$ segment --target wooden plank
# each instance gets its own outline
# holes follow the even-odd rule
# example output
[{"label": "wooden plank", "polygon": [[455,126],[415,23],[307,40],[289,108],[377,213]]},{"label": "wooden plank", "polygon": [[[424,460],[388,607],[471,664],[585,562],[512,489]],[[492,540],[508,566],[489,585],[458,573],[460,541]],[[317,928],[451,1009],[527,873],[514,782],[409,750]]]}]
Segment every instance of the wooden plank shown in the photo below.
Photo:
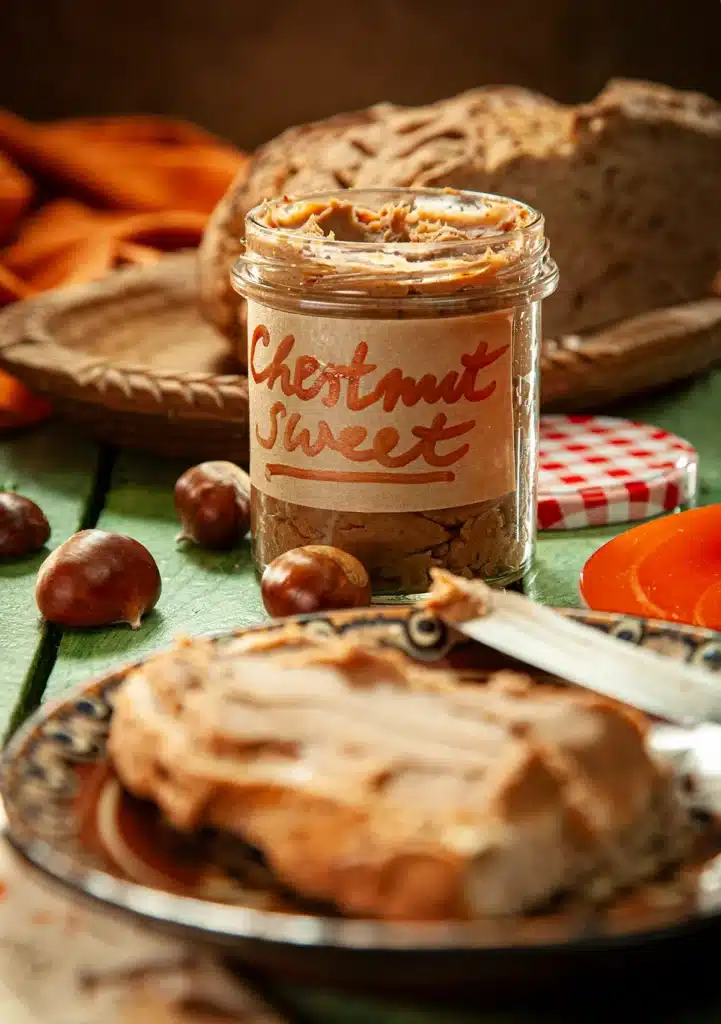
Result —
[{"label": "wooden plank", "polygon": [[536,601],[558,607],[579,607],[581,603],[578,591],[578,580],[582,567],[595,550],[613,536],[627,529],[627,524],[616,527],[596,528],[568,531],[549,531],[539,535],[533,566],[524,580],[524,592]]},{"label": "wooden plank", "polygon": [[[52,423],[35,431],[4,440],[0,448],[0,489],[18,491],[36,502],[48,517],[52,531],[48,548],[56,546],[78,529],[90,502],[98,454],[96,445],[68,426]],[[35,576],[49,549],[22,559],[0,563],[0,650],[2,654],[2,682],[0,686],[0,735],[4,734],[14,707],[28,699],[34,703],[33,692],[36,685],[42,686],[52,662],[53,635],[42,627],[34,598]]]},{"label": "wooden plank", "polygon": [[110,666],[132,660],[171,643],[177,634],[216,632],[255,623],[265,618],[248,542],[230,553],[215,553],[177,544],[175,539],[179,529],[173,506],[173,486],[179,474],[187,467],[186,463],[125,453],[120,455],[113,472],[111,486],[98,525],[102,529],[128,534],[147,546],[157,561],[163,582],[163,592],[156,610],[148,616],[136,632],[123,625],[96,630],[65,631],[48,687],[48,696],[58,695],[72,685],[104,671]]},{"label": "wooden plank", "polygon": [[[680,387],[639,401],[625,403],[607,413],[650,423],[673,432],[691,442],[699,453],[700,478],[698,504],[721,502],[721,369]],[[550,531],[540,534],[533,568],[524,581],[525,592],[540,602],[560,606],[579,607],[578,581],[583,565],[593,552],[610,538],[628,528],[627,524],[616,527],[570,531]]]}]

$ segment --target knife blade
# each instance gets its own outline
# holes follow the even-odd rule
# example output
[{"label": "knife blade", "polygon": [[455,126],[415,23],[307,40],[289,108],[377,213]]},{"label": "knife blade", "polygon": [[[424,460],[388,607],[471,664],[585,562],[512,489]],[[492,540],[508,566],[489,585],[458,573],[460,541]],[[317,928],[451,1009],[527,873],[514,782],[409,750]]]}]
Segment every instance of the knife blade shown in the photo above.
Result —
[{"label": "knife blade", "polygon": [[[705,669],[685,664],[646,648],[641,648],[573,620],[520,594],[483,587],[483,600],[488,610],[479,617],[458,621],[451,610],[430,602],[427,606],[465,635],[500,652],[536,668],[670,722],[687,727],[707,722],[721,722],[721,679]],[[466,588],[477,585],[462,581]]]}]

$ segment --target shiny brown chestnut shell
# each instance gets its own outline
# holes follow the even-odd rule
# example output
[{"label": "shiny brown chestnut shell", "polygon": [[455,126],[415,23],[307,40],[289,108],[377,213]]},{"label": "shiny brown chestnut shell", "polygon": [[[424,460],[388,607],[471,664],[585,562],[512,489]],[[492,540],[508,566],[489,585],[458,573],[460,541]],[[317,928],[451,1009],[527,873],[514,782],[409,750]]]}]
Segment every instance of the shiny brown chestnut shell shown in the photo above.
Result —
[{"label": "shiny brown chestnut shell", "polygon": [[0,492],[0,558],[19,557],[39,550],[46,544],[51,532],[47,518],[39,507],[28,498],[13,492]]},{"label": "shiny brown chestnut shell", "polygon": [[367,571],[359,560],[341,549],[324,545],[308,545],[288,550],[266,566],[261,579],[261,594],[266,611],[273,617],[278,617],[322,611],[367,606],[371,601],[371,586]]},{"label": "shiny brown chestnut shell", "polygon": [[250,485],[248,475],[235,464],[227,461],[208,461],[193,467],[185,472],[176,482],[174,493],[175,505],[182,527],[178,540],[187,539],[206,549],[227,550],[237,545],[248,532],[250,520]]},{"label": "shiny brown chestnut shell", "polygon": [[40,611],[46,620],[63,626],[76,627],[93,627],[125,622],[138,629],[143,615],[155,607],[161,592],[161,580],[157,564],[148,550],[133,538],[96,529],[77,532],[51,553],[39,570],[36,585],[36,600]]}]

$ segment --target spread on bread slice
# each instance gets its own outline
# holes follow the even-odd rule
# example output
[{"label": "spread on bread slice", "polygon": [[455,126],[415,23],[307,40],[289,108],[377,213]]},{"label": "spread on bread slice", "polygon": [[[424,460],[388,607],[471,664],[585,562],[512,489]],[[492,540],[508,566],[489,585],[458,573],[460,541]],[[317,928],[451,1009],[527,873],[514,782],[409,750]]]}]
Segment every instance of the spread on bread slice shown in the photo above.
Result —
[{"label": "spread on bread slice", "polygon": [[649,756],[638,717],[585,692],[539,685],[520,673],[497,672],[483,685],[462,684],[453,671],[419,665],[400,652],[341,637],[314,639],[293,623],[276,630],[216,644],[206,639],[186,640],[131,672],[116,695],[108,750],[121,781],[132,794],[154,801],[172,826],[183,832],[209,827],[233,834],[260,850],[278,879],[303,896],[330,901],[345,915],[428,921],[534,911],[563,893],[597,900],[652,876],[688,852],[692,832],[669,775]]}]

